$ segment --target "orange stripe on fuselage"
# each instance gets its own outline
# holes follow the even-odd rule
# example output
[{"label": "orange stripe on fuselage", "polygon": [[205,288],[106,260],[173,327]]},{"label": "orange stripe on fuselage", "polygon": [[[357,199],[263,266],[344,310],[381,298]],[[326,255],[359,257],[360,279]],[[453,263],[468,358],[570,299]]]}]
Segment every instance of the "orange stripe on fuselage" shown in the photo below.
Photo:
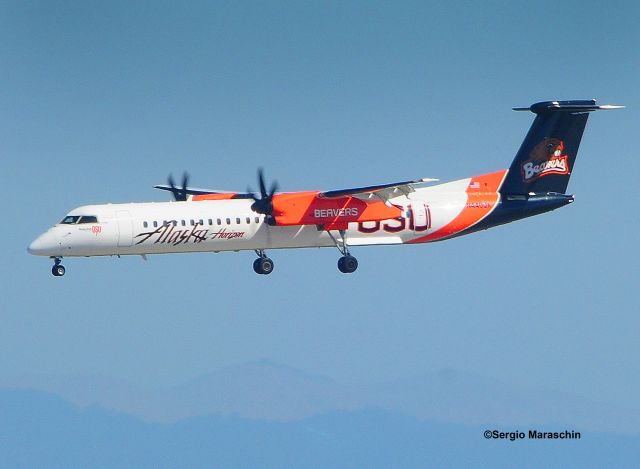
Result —
[{"label": "orange stripe on fuselage", "polygon": [[273,200],[274,212],[278,225],[321,225],[342,227],[350,222],[369,221],[376,221],[394,218],[401,215],[402,210],[394,206],[389,207],[379,200],[366,201],[349,196],[327,199],[318,197],[319,191],[277,194]]},{"label": "orange stripe on fuselage", "polygon": [[[396,218],[402,214],[402,210],[394,206],[389,207],[379,200],[365,201],[354,197],[348,196],[337,198],[318,198],[320,191],[297,192],[276,194],[273,198],[273,207],[277,225],[283,226],[304,225],[324,225],[330,229],[346,229],[349,222],[378,221]],[[236,193],[219,193],[215,194],[194,195],[192,201],[219,200],[232,200]]]},{"label": "orange stripe on fuselage", "polygon": [[193,195],[192,201],[216,200],[225,200],[232,199],[237,193],[215,193],[211,194]]},{"label": "orange stripe on fuselage", "polygon": [[466,190],[467,200],[462,210],[451,222],[439,229],[425,236],[407,242],[409,243],[421,243],[439,240],[450,237],[476,224],[492,212],[499,200],[499,196],[498,191],[508,170],[502,170],[492,173],[472,177],[469,185]]}]

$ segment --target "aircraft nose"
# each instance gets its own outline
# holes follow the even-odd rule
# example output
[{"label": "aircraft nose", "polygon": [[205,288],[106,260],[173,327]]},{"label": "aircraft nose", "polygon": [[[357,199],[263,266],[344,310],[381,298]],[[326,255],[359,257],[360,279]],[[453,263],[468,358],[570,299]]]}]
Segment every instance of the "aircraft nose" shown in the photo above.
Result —
[{"label": "aircraft nose", "polygon": [[57,237],[50,231],[44,233],[38,237],[28,246],[27,250],[29,254],[36,255],[43,255],[47,256],[56,254],[54,252],[59,246]]}]

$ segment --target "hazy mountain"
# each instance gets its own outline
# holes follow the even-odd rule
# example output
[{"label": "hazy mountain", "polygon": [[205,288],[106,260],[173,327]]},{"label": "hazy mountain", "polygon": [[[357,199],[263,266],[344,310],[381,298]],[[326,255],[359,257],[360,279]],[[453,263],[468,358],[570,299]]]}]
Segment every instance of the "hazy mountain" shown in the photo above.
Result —
[{"label": "hazy mountain", "polygon": [[588,432],[579,440],[558,441],[508,440],[486,440],[483,436],[484,428],[422,421],[393,412],[374,410],[362,410],[354,412],[335,412],[288,422],[243,419],[239,417],[207,416],[166,424],[144,422],[139,419],[94,407],[80,409],[56,397],[32,391],[4,391],[0,392],[0,457],[2,467],[32,467],[49,468],[90,467],[94,468],[127,467],[145,468],[180,467],[252,468],[313,467],[351,468],[420,467],[613,467],[636,467],[640,454],[640,437]]},{"label": "hazy mountain", "polygon": [[380,408],[397,411],[422,419],[470,425],[498,424],[511,426],[543,424],[562,425],[570,424],[571,428],[595,431],[607,431],[640,434],[640,411],[592,401],[577,395],[542,389],[530,389],[507,385],[497,380],[477,375],[449,370],[443,370],[410,379],[399,380],[374,386],[368,389],[369,401]]},{"label": "hazy mountain", "polygon": [[501,425],[511,427],[538,424],[568,425],[572,430],[607,431],[634,434],[640,433],[640,411],[590,401],[579,396],[544,390],[517,388],[489,378],[450,370],[443,370],[408,379],[369,385],[344,385],[325,377],[308,374],[293,368],[266,361],[260,361],[222,369],[210,374],[174,387],[147,389],[112,380],[82,377],[57,377],[35,376],[4,380],[0,385],[4,388],[31,389],[50,392],[80,406],[94,405],[141,417],[147,421],[172,422],[186,418],[213,414],[265,420],[292,421],[334,411],[351,411],[376,408],[399,413],[422,420],[469,425]]}]

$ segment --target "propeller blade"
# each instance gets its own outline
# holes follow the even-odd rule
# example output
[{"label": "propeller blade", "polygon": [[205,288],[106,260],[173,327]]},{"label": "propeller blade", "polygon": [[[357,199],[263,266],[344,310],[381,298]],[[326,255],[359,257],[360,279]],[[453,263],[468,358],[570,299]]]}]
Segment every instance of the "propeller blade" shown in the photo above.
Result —
[{"label": "propeller blade", "polygon": [[269,216],[273,216],[273,198],[278,188],[276,180],[272,183],[269,192],[267,189],[264,176],[264,172],[262,168],[258,168],[257,174],[260,193],[260,197],[256,194],[248,190],[251,194],[251,196],[254,201],[251,206],[251,209],[256,212]]},{"label": "propeller blade", "polygon": [[183,176],[182,187],[180,188],[176,186],[175,181],[171,173],[169,174],[168,179],[168,184],[173,195],[176,201],[187,201],[187,194],[188,180],[189,178],[188,173],[185,172]]},{"label": "propeller blade", "polygon": [[189,178],[189,176],[187,172],[184,172],[183,177],[182,192],[186,200],[187,193],[187,190]]},{"label": "propeller blade", "polygon": [[261,196],[264,200],[268,195],[266,191],[266,188],[264,180],[264,173],[262,168],[258,168],[258,177],[259,185]]},{"label": "propeller blade", "polygon": [[269,198],[272,198],[277,190],[278,189],[278,185],[276,181],[275,180],[272,184],[271,189],[269,196]]}]

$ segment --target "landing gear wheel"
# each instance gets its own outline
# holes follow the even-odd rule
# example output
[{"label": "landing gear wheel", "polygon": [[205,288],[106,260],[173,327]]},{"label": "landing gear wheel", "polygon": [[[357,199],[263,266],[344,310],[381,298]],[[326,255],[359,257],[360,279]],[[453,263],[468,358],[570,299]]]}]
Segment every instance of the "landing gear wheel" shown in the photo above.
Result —
[{"label": "landing gear wheel", "polygon": [[274,267],[274,263],[270,258],[266,257],[262,257],[255,260],[253,264],[253,268],[256,273],[264,275],[268,275],[273,271]]},{"label": "landing gear wheel", "polygon": [[265,275],[269,274],[273,271],[274,265],[273,261],[269,258],[261,258],[260,261],[260,268],[262,272],[262,274],[266,274]]},{"label": "landing gear wheel", "polygon": [[65,268],[63,265],[59,264],[52,266],[52,274],[57,277],[63,276],[65,273]]},{"label": "landing gear wheel", "polygon": [[358,262],[356,258],[350,255],[341,257],[338,261],[338,269],[343,273],[352,273],[356,271],[358,266]]}]

